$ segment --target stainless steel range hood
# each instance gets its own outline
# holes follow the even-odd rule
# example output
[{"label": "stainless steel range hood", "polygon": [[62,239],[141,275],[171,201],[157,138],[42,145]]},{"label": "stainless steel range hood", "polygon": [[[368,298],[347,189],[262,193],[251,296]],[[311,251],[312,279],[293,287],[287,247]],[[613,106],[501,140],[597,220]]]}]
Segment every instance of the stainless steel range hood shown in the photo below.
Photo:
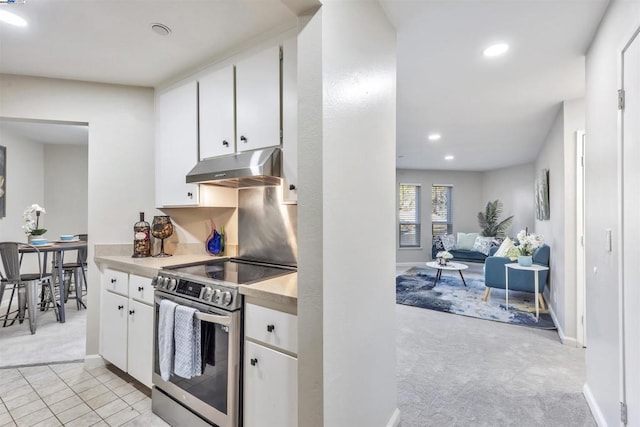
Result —
[{"label": "stainless steel range hood", "polygon": [[186,176],[186,183],[203,183],[227,187],[238,188],[271,185],[277,185],[281,183],[281,150],[278,146],[256,150],[210,158],[200,161]]}]

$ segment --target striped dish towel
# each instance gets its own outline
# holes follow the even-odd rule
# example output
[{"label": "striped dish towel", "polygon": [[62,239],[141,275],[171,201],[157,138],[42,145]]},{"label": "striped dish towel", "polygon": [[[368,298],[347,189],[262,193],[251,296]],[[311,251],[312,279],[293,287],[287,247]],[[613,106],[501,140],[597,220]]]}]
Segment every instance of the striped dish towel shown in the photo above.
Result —
[{"label": "striped dish towel", "polygon": [[174,339],[175,343],[174,373],[179,376],[188,379],[202,374],[201,361],[201,329],[200,320],[195,317],[196,309],[178,305],[175,311]]}]

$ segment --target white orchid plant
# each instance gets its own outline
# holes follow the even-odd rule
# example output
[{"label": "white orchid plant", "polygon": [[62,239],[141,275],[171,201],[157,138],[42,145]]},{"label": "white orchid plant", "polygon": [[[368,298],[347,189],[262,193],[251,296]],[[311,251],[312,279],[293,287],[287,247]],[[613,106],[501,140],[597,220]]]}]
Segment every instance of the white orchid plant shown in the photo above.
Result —
[{"label": "white orchid plant", "polygon": [[436,258],[442,258],[446,260],[449,260],[453,258],[453,256],[450,252],[446,251],[441,251],[436,254]]},{"label": "white orchid plant", "polygon": [[521,230],[517,235],[517,239],[519,243],[518,250],[521,256],[532,256],[535,250],[539,247],[543,245],[544,241],[544,236],[531,233],[532,234],[527,234],[525,230]]},{"label": "white orchid plant", "polygon": [[26,235],[32,235],[36,236],[43,235],[47,230],[39,227],[39,221],[41,214],[47,213],[45,209],[37,204],[33,204],[24,211],[24,217],[25,223],[22,227]]}]

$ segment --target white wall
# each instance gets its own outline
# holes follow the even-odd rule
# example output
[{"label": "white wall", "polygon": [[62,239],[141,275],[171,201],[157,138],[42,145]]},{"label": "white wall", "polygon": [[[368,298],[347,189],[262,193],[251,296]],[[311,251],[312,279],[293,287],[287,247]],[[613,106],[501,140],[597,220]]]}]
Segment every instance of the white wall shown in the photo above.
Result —
[{"label": "white wall", "polygon": [[[322,76],[323,80],[322,149],[322,215],[300,216],[299,222],[322,223],[323,303],[323,351],[324,425],[335,427],[366,426],[385,426],[397,419],[395,316],[395,248],[387,243],[394,241],[395,205],[387,202],[395,199],[396,36],[394,30],[377,1],[342,2],[337,0],[322,2]],[[306,280],[301,272],[300,281]]]},{"label": "white wall", "polygon": [[485,171],[482,176],[482,199],[484,204],[490,201],[498,199],[503,203],[503,212],[502,219],[512,215],[514,216],[511,227],[507,229],[506,234],[509,236],[515,236],[519,231],[527,228],[533,230],[535,214],[534,213],[534,167],[533,163],[529,163],[490,171]]},{"label": "white wall", "polygon": [[62,234],[74,234],[87,233],[88,219],[88,145],[46,144],[44,148],[44,170],[45,174],[44,187],[44,205],[47,211],[46,220],[47,236],[50,241],[56,239]]},{"label": "white wall", "polygon": [[[88,260],[93,260],[93,243],[119,243],[131,241],[132,226],[141,211],[154,213],[154,170],[153,89],[100,84],[9,75],[0,75],[0,116],[7,117],[89,123],[88,174],[88,231],[90,242]],[[87,354],[97,354],[99,343],[99,310],[100,306],[99,277],[96,265],[90,261],[87,321]]]},{"label": "white wall", "polygon": [[[25,209],[35,203],[46,208],[44,185],[44,150],[43,145],[21,137],[16,136],[5,131],[0,131],[0,145],[6,146],[6,217],[0,219],[0,241],[14,241],[25,242],[27,238],[22,228],[24,221],[23,213]],[[48,218],[45,213],[43,220],[45,228]]]},{"label": "white wall", "polygon": [[[620,202],[618,194],[618,126],[617,93],[620,73],[619,62],[621,50],[640,25],[640,1],[614,1],[610,5],[591,46],[588,51],[586,61],[586,212],[586,298],[587,336],[586,362],[587,379],[585,387],[585,394],[593,412],[600,425],[619,425],[620,380],[619,303],[620,294],[619,265],[620,255],[618,249],[620,226],[618,218]],[[612,253],[605,250],[605,229],[612,230],[614,238]]]},{"label": "white wall", "polygon": [[564,330],[565,314],[562,308],[565,302],[564,284],[566,267],[565,264],[565,244],[564,240],[565,224],[564,209],[565,205],[564,196],[564,109],[560,108],[555,120],[547,136],[535,163],[535,176],[537,177],[542,169],[549,169],[549,195],[550,219],[545,221],[535,220],[535,234],[543,234],[545,243],[550,246],[550,264],[549,283],[545,290],[545,298],[554,312],[558,323],[558,327]]},{"label": "white wall", "polygon": [[543,169],[549,169],[549,185],[550,219],[546,221],[535,220],[535,232],[544,235],[545,242],[551,247],[549,287],[545,291],[546,298],[556,319],[560,338],[566,343],[576,343],[576,245],[577,241],[575,225],[576,211],[576,131],[585,127],[584,99],[563,102],[556,118],[535,163],[535,173],[536,177]]}]

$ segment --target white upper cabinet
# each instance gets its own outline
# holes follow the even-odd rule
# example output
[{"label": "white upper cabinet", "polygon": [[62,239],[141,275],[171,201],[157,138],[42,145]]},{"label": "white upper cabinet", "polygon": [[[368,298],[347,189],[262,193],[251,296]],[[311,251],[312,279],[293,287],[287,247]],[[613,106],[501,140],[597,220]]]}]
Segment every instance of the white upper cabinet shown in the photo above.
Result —
[{"label": "white upper cabinet", "polygon": [[283,176],[283,198],[285,203],[293,203],[297,202],[297,142],[298,129],[297,112],[298,108],[297,91],[297,38],[292,38],[284,41],[282,49],[283,53],[282,68],[282,120],[283,140],[282,142],[283,154],[282,172]]},{"label": "white upper cabinet", "polygon": [[186,175],[194,166],[198,159],[198,84],[195,80],[159,94],[156,98],[156,203],[157,207],[174,206],[198,206],[198,184],[186,184]]},{"label": "white upper cabinet", "polygon": [[230,65],[222,69],[217,70],[199,79],[199,114],[200,136],[200,159],[235,153],[235,123],[234,110],[235,106],[234,83],[234,67]]},{"label": "white upper cabinet", "polygon": [[237,151],[239,152],[280,145],[281,140],[280,135],[281,124],[280,109],[280,46],[275,46],[239,61],[236,65],[236,93]]}]

